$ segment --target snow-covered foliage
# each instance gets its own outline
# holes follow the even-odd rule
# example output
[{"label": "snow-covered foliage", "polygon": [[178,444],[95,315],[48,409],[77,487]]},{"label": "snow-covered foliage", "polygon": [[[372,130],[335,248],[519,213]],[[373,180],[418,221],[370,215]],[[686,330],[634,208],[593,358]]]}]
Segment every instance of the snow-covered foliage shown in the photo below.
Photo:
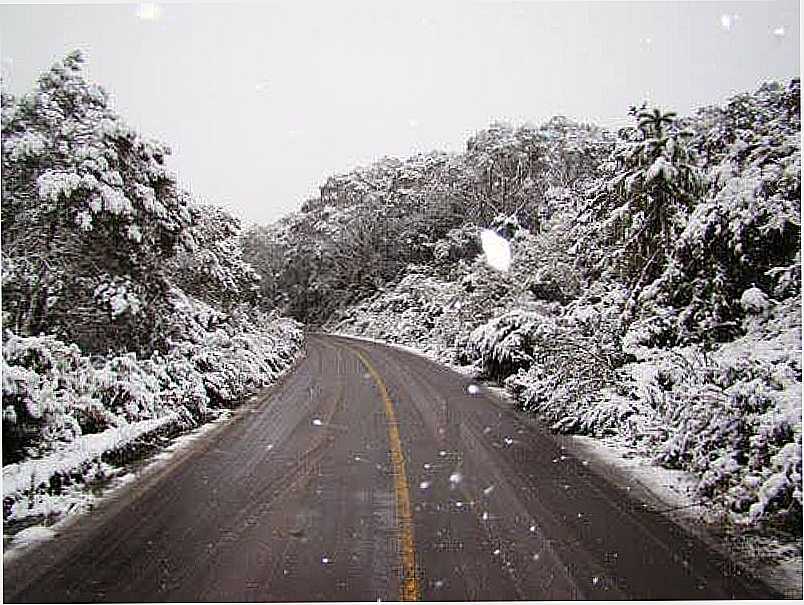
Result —
[{"label": "snow-covered foliage", "polygon": [[[377,287],[377,292],[332,314],[327,328],[416,347],[443,361],[471,366],[474,372],[505,385],[521,407],[545,419],[554,430],[613,440],[653,457],[656,463],[693,472],[699,479],[701,496],[715,501],[737,522],[796,530],[801,524],[800,92],[797,79],[786,87],[773,84],[731,100],[722,108],[707,108],[691,118],[633,109],[638,127],[620,131],[617,140],[565,123],[566,128],[516,129],[497,124],[470,140],[466,154],[444,162],[439,198],[424,198],[435,211],[444,200],[462,200],[470,209],[435,239],[409,237],[432,252]],[[485,265],[480,236],[485,227],[511,242],[511,269],[501,273]],[[280,248],[293,245],[293,229],[281,229]],[[508,201],[522,206],[499,213],[483,213]],[[552,147],[544,133],[552,129],[562,141]],[[527,182],[534,174],[548,178],[543,182]],[[355,208],[341,198],[343,209]]]},{"label": "snow-covered foliage", "polygon": [[75,487],[105,479],[116,470],[108,463],[119,464],[129,459],[130,453],[165,435],[174,435],[216,417],[222,406],[231,407],[261,387],[273,383],[297,358],[303,337],[300,325],[293,320],[267,317],[248,320],[243,316],[230,318],[209,331],[195,333],[194,339],[180,342],[166,354],[156,352],[144,360],[133,353],[108,357],[82,355],[77,346],[65,344],[51,336],[19,337],[8,331],[4,334],[3,361],[3,517],[5,522],[43,515],[52,522],[73,508],[81,498]]},{"label": "snow-covered foliage", "polygon": [[[755,287],[768,296],[778,299],[797,294],[801,288],[800,233],[801,200],[800,121],[800,86],[796,79],[787,88],[777,85],[765,85],[754,95],[742,95],[734,99],[722,110],[708,113],[711,129],[697,136],[699,148],[709,149],[713,163],[708,165],[711,185],[708,192],[692,211],[685,228],[675,243],[672,258],[659,278],[639,295],[645,307],[673,307],[674,313],[672,329],[680,340],[698,340],[702,338],[728,339],[739,333],[740,321],[746,310],[740,303],[743,292]],[[717,154],[711,147],[716,144],[721,148]]]},{"label": "snow-covered foliage", "polygon": [[264,318],[255,322],[231,317],[218,326],[175,344],[167,354],[156,352],[146,359],[132,353],[107,357],[83,355],[76,345],[68,345],[52,336],[20,337],[6,330],[3,348],[3,462],[39,456],[85,435],[144,420],[173,415],[191,425],[196,423],[213,407],[234,404],[256,389],[273,381],[295,358],[301,345],[301,327],[293,320]]},{"label": "snow-covered foliage", "polygon": [[718,497],[742,520],[753,522],[768,518],[794,525],[801,524],[801,356],[800,299],[794,304],[774,310],[778,317],[758,325],[745,336],[713,353],[662,358],[651,388],[667,433],[666,437],[658,446],[658,459],[665,464],[694,471],[701,476],[701,492]]},{"label": "snow-covered foliage", "polygon": [[27,491],[30,502],[67,480],[90,480],[99,460],[155,431],[188,428],[208,419],[215,409],[233,406],[255,390],[273,382],[300,354],[303,334],[299,323],[254,308],[260,276],[242,257],[239,221],[221,209],[196,203],[164,165],[168,149],[160,143],[144,139],[115,113],[104,90],[83,80],[81,54],[75,51],[43,75],[33,92],[18,99],[2,95],[2,160],[3,446],[5,518],[12,508],[22,515],[21,490]]},{"label": "snow-covered foliage", "polygon": [[84,350],[98,353],[135,351],[143,355],[166,346],[164,335],[170,332],[171,293],[176,285],[195,298],[226,307],[254,300],[260,277],[242,258],[238,220],[219,208],[195,204],[189,193],[183,191],[164,163],[170,150],[163,144],[143,138],[112,110],[106,92],[83,79],[81,53],[75,52],[43,74],[33,92],[18,99],[3,97],[2,150],[3,197],[2,220],[4,324],[20,334],[53,333],[66,342],[75,342]]},{"label": "snow-covered foliage", "polygon": [[176,262],[175,282],[183,291],[196,297],[226,307],[246,301],[254,302],[259,288],[260,276],[251,265],[244,261],[239,220],[220,208],[209,205],[197,206],[190,206],[192,224],[189,230],[191,251],[180,250]]},{"label": "snow-covered foliage", "polygon": [[160,143],[142,138],[111,109],[107,94],[99,87],[86,82],[81,73],[83,58],[77,50],[40,77],[35,91],[16,100],[4,98],[2,136],[3,202],[2,206],[3,286],[4,311],[7,324],[24,333],[52,332],[89,350],[123,349],[132,344],[145,351],[157,337],[165,278],[164,263],[189,243],[188,229],[192,222],[189,196],[180,190],[164,163],[169,150]]},{"label": "snow-covered foliage", "polygon": [[301,210],[269,228],[255,228],[246,237],[247,258],[263,275],[262,289],[265,299],[304,321],[324,322],[340,309],[372,295],[399,278],[409,264],[436,267],[461,258],[473,260],[480,243],[473,228],[490,229],[507,240],[506,227],[497,219],[510,220],[537,235],[547,226],[554,214],[573,204],[582,185],[597,172],[597,163],[612,145],[611,135],[597,128],[556,117],[542,126],[494,124],[469,139],[465,154],[424,153],[404,160],[385,158],[373,164],[326,180],[319,197],[306,201]]},{"label": "snow-covered foliage", "polygon": [[484,372],[493,377],[504,377],[531,364],[533,359],[535,341],[543,334],[554,332],[553,326],[546,322],[540,321],[541,317],[537,314],[514,310],[491,320],[472,331],[467,344],[467,351],[469,356],[478,360]]},{"label": "snow-covered foliage", "polygon": [[434,276],[410,271],[391,289],[382,291],[358,305],[343,311],[331,324],[333,329],[414,347],[436,354],[447,362],[456,355],[456,334],[452,327],[460,321],[461,311],[459,286]]},{"label": "snow-covered foliage", "polygon": [[588,203],[582,218],[591,232],[587,239],[595,239],[606,248],[607,253],[590,259],[596,271],[602,274],[614,272],[620,277],[643,283],[658,274],[670,254],[672,243],[684,227],[688,210],[702,191],[705,183],[687,142],[692,133],[674,128],[675,114],[662,112],[657,109],[652,112],[631,110],[639,124],[636,129],[623,131],[608,166],[611,174],[599,187]]}]

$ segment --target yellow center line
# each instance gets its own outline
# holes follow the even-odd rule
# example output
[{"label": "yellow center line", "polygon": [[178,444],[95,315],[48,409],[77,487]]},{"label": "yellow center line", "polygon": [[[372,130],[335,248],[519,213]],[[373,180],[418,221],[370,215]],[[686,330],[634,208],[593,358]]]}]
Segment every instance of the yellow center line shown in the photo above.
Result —
[{"label": "yellow center line", "polygon": [[397,514],[397,522],[401,536],[401,553],[403,574],[400,601],[416,601],[420,599],[420,589],[416,569],[412,509],[398,424],[393,405],[386,386],[381,376],[364,354],[357,350],[347,346],[360,360],[375,381],[383,401],[388,422],[388,428],[395,489]]}]

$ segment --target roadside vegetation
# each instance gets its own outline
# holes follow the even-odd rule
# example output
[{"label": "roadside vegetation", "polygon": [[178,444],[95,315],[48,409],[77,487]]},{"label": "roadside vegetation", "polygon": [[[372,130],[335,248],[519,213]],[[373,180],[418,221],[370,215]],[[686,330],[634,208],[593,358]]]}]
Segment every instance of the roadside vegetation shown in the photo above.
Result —
[{"label": "roadside vegetation", "polygon": [[[478,375],[504,385],[522,408],[545,419],[555,431],[593,436],[627,445],[665,467],[686,470],[698,476],[699,492],[735,524],[800,535],[802,506],[801,428],[800,85],[797,79],[785,85],[772,83],[686,117],[647,107],[631,107],[632,125],[615,133],[558,117],[540,126],[494,124],[469,139],[464,154],[431,153],[402,160],[388,158],[327,180],[318,197],[275,224],[250,230],[244,240],[244,257],[266,278],[260,283],[263,304],[327,329],[412,346],[448,363],[472,367]],[[480,242],[480,230],[492,229],[512,246],[512,262],[508,272],[490,268]]]},{"label": "roadside vegetation", "polygon": [[241,256],[239,221],[221,209],[199,203],[180,187],[165,166],[168,147],[138,134],[110,106],[107,92],[83,79],[81,53],[75,52],[41,76],[33,92],[18,98],[2,96],[3,497],[5,521],[46,512],[55,519],[62,511],[53,508],[66,485],[83,485],[111,470],[104,463],[116,451],[133,448],[156,432],[182,432],[209,420],[272,381],[291,365],[301,350],[302,334],[299,323],[255,307],[261,277]]}]

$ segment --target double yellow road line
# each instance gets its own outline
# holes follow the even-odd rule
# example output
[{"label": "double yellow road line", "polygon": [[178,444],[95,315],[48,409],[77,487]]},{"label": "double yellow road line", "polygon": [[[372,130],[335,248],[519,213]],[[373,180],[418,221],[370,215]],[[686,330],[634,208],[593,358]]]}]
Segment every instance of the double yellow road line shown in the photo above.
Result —
[{"label": "double yellow road line", "polygon": [[400,532],[401,546],[402,569],[403,573],[400,598],[401,601],[415,601],[420,600],[421,595],[416,566],[412,508],[398,424],[395,413],[393,403],[388,393],[388,389],[379,373],[366,356],[358,350],[347,346],[360,360],[372,377],[378,388],[384,404],[385,412],[388,422],[388,430],[392,461],[397,513],[397,524]]}]

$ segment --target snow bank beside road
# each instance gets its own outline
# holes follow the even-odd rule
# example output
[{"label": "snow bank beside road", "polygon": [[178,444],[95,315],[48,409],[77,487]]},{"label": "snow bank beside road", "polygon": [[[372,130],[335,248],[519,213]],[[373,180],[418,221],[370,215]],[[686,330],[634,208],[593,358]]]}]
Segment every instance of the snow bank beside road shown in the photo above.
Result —
[{"label": "snow bank beside road", "polygon": [[41,459],[30,460],[20,463],[3,466],[2,479],[3,498],[12,497],[19,492],[37,489],[47,484],[54,475],[67,474],[100,457],[105,453],[119,448],[178,419],[178,414],[169,414],[159,418],[133,423],[99,433],[82,436],[52,454]]}]

